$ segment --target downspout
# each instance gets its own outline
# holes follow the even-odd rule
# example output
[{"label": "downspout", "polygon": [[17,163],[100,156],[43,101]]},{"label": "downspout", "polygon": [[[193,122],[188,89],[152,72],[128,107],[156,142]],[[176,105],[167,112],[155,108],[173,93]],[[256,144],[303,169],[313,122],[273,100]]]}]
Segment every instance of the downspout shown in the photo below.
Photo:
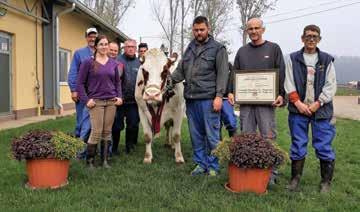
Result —
[{"label": "downspout", "polygon": [[59,69],[59,56],[58,58],[59,50],[59,20],[60,16],[64,15],[71,12],[75,10],[76,4],[74,3],[73,2],[71,7],[67,9],[62,11],[55,14],[55,27],[54,25],[55,31],[55,39],[52,41],[55,42],[55,50],[53,56],[53,61],[55,61],[56,62],[54,80],[56,82],[55,95],[55,105],[60,112],[58,113],[62,114],[63,112],[63,107],[60,101],[60,89],[59,74],[60,76]]},{"label": "downspout", "polygon": [[[38,21],[39,20],[35,19],[35,65],[36,83],[35,88],[37,100],[37,116],[40,116],[41,114],[41,110],[40,106],[41,100],[40,90],[40,86],[38,72]],[[36,6],[35,11],[35,16],[37,16],[37,10],[38,8]]]}]

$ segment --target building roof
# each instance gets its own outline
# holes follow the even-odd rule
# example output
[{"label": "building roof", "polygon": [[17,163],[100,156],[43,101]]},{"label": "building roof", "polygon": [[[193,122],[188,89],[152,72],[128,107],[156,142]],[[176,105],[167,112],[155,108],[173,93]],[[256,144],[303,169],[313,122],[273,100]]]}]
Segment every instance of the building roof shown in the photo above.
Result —
[{"label": "building roof", "polygon": [[75,10],[79,11],[87,15],[94,21],[103,27],[112,32],[118,35],[121,42],[123,42],[129,38],[126,34],[119,30],[117,27],[113,26],[107,22],[90,9],[84,4],[78,0],[67,0],[67,2],[71,3],[75,3]]}]

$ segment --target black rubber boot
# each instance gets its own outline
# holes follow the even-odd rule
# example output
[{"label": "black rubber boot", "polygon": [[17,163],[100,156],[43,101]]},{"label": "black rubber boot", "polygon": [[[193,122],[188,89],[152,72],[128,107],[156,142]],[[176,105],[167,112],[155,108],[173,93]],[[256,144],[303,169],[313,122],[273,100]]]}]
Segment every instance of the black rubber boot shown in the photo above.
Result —
[{"label": "black rubber boot", "polygon": [[120,132],[122,131],[113,131],[112,134],[112,142],[113,140],[112,149],[112,154],[115,156],[119,156],[120,154],[118,148],[120,140]]},{"label": "black rubber boot", "polygon": [[97,144],[87,144],[87,159],[86,159],[88,167],[91,169],[95,168],[95,158],[97,146]]},{"label": "black rubber boot", "polygon": [[292,160],[291,169],[291,179],[289,184],[287,187],[289,191],[296,191],[300,182],[300,179],[302,174],[305,161],[305,158],[301,160]]},{"label": "black rubber boot", "polygon": [[102,162],[102,166],[105,168],[111,168],[109,164],[108,163],[109,154],[109,150],[108,146],[110,141],[102,141],[101,144],[101,150],[102,154],[101,152],[102,158],[101,156]]},{"label": "black rubber boot", "polygon": [[333,176],[335,165],[335,161],[328,161],[320,160],[321,177],[320,190],[321,193],[326,193],[330,192],[331,188],[331,183]]}]

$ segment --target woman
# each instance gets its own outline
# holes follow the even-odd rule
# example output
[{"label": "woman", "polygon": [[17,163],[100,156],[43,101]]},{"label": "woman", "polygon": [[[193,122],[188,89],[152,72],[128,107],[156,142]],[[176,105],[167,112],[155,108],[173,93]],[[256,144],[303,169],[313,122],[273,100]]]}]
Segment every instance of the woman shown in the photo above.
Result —
[{"label": "woman", "polygon": [[95,156],[97,145],[102,139],[105,143],[105,150],[102,158],[104,167],[109,168],[107,160],[108,156],[107,151],[107,146],[111,139],[111,131],[116,109],[116,105],[120,105],[123,103],[122,99],[121,86],[117,62],[107,56],[109,50],[107,37],[103,35],[97,37],[95,41],[95,50],[94,57],[84,61],[80,66],[77,82],[77,88],[81,101],[84,102],[89,110],[91,125],[91,132],[87,148],[87,163],[91,169],[94,167]]}]

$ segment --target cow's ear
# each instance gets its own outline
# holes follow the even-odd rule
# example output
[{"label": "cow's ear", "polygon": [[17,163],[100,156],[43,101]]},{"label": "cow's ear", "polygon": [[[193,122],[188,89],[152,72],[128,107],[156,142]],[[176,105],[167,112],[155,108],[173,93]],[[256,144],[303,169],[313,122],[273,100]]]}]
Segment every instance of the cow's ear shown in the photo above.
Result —
[{"label": "cow's ear", "polygon": [[141,64],[144,64],[145,60],[145,57],[143,56],[142,55],[139,59]]}]

